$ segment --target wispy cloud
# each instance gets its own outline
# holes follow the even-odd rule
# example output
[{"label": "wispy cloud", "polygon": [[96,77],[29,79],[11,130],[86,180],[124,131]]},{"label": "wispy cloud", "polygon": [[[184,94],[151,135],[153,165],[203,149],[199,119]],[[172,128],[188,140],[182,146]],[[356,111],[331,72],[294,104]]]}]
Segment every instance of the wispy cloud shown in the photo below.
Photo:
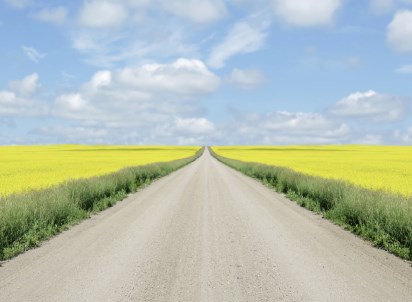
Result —
[{"label": "wispy cloud", "polygon": [[227,60],[236,55],[250,53],[257,51],[263,48],[268,34],[267,30],[270,24],[267,20],[259,18],[263,16],[254,16],[246,20],[241,21],[233,25],[222,42],[215,46],[212,50],[209,57],[208,64],[214,68],[222,68]]},{"label": "wispy cloud", "polygon": [[46,54],[41,53],[33,47],[23,46],[22,45],[22,49],[30,60],[36,63],[37,63],[42,59],[46,57]]},{"label": "wispy cloud", "polygon": [[412,74],[412,64],[407,64],[409,65],[405,65],[401,66],[395,70],[396,73],[405,74]]},{"label": "wispy cloud", "polygon": [[155,24],[150,28],[143,31],[136,31],[135,28],[126,28],[115,33],[109,31],[90,29],[72,32],[72,42],[75,49],[86,57],[85,61],[89,64],[97,66],[101,68],[111,68],[117,65],[123,65],[139,64],[146,60],[152,61],[160,58],[165,59],[180,57],[197,57],[198,48],[196,45],[186,41],[186,37],[178,25],[169,23],[167,27],[160,24]]},{"label": "wispy cloud", "polygon": [[68,10],[64,7],[62,6],[58,6],[60,7],[49,8],[45,8],[41,10],[34,15],[36,19],[40,20],[41,21],[51,23],[57,25],[62,25],[66,22],[68,14]]}]

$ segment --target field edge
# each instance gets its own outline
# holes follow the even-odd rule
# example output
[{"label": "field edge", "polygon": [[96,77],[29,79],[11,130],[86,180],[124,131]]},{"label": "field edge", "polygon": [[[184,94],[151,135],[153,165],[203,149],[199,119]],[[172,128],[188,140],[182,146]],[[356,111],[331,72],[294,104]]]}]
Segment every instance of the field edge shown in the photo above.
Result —
[{"label": "field edge", "polygon": [[124,168],[116,172],[107,175],[69,181],[43,190],[38,190],[21,194],[10,195],[0,200],[0,261],[8,260],[34,247],[78,223],[88,218],[93,214],[104,210],[122,200],[130,194],[136,192],[143,187],[148,185],[155,180],[171,173],[193,162],[203,154],[204,148],[200,148],[193,156],[168,162],[163,162],[133,167]]},{"label": "field edge", "polygon": [[217,154],[209,147],[210,154],[224,164],[248,176],[256,179],[280,193],[284,193],[289,199],[310,210],[319,213],[336,224],[371,242],[376,246],[394,254],[406,260],[412,260],[412,199],[402,196],[381,191],[375,191],[363,188],[341,181],[312,176],[297,172],[291,169],[250,162],[245,162],[224,157]]}]

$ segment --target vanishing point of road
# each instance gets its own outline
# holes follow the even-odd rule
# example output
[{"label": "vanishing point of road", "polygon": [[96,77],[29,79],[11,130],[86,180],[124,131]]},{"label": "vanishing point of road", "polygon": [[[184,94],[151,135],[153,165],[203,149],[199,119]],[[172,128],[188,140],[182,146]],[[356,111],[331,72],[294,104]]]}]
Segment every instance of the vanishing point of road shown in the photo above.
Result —
[{"label": "vanishing point of road", "polygon": [[39,247],[0,265],[0,301],[14,302],[83,301],[275,301],[412,301],[412,265],[374,247],[368,243],[288,200],[257,182],[219,163],[206,151],[200,159],[178,171],[157,181],[113,207],[72,228],[45,243]]}]

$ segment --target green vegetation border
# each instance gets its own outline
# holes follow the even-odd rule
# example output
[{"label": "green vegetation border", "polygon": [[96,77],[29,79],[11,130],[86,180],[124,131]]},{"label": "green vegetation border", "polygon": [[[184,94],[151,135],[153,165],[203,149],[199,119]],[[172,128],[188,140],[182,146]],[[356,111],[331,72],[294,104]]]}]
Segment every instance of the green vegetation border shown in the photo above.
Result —
[{"label": "green vegetation border", "polygon": [[118,201],[122,200],[130,193],[136,192],[140,188],[149,184],[154,180],[164,176],[192,162],[202,155],[204,148],[191,157],[173,161],[126,168],[112,174],[84,179],[74,180],[43,190],[31,191],[26,193],[12,195],[0,200],[0,260],[6,260],[40,244],[40,242],[50,238],[82,220],[89,218],[92,214],[112,206]]},{"label": "green vegetation border", "polygon": [[342,226],[365,239],[372,241],[375,246],[382,248],[404,259],[412,260],[412,199],[382,191],[369,190],[341,181],[312,176],[300,173],[288,168],[279,167],[250,162],[244,162],[223,157],[217,154],[209,147],[211,154],[221,162],[251,177],[259,180],[264,184],[286,195],[290,199],[302,206],[321,214],[335,223]]}]

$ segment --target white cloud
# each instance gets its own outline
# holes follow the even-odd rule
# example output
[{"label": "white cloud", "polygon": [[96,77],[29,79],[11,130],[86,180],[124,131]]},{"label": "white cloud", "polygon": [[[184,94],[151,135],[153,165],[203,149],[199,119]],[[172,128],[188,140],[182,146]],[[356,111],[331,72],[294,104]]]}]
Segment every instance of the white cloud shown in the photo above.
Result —
[{"label": "white cloud", "polygon": [[216,90],[220,83],[220,79],[210,71],[202,61],[185,59],[181,58],[170,64],[148,64],[135,68],[125,68],[116,72],[117,81],[123,85],[137,88],[152,93],[172,93],[181,96],[187,96],[210,93]]},{"label": "white cloud", "polygon": [[57,98],[56,103],[59,107],[63,108],[68,111],[76,111],[87,110],[89,106],[88,103],[79,92],[74,94],[67,94],[61,95]]},{"label": "white cloud", "polygon": [[227,138],[230,144],[266,144],[264,145],[277,144],[283,145],[290,144],[326,144],[337,143],[345,141],[349,138],[350,128],[344,123],[335,122],[318,113],[277,111],[267,114],[252,114],[237,118],[235,122],[228,131],[231,131],[231,136]]},{"label": "white cloud", "polygon": [[389,121],[396,121],[401,119],[405,114],[406,110],[404,102],[401,98],[393,96],[380,94],[372,90],[365,92],[357,92],[350,95],[337,102],[330,110],[332,114],[337,116],[367,119],[374,122]]},{"label": "white cloud", "polygon": [[47,55],[45,54],[43,54],[39,52],[39,51],[32,47],[24,46],[22,46],[22,48],[25,53],[30,60],[36,63],[37,63]]},{"label": "white cloud", "polygon": [[322,115],[318,113],[306,113],[302,112],[294,113],[283,111],[278,111],[272,113],[268,115],[266,120],[260,122],[265,130],[274,131],[287,130],[299,135],[318,131],[320,129],[332,129],[333,122],[329,120]]},{"label": "white cloud", "polygon": [[342,0],[273,0],[273,4],[275,12],[283,21],[289,24],[297,26],[321,26],[330,24],[333,20],[335,15],[342,4]]},{"label": "white cloud", "polygon": [[117,27],[127,20],[128,13],[125,7],[121,4],[110,1],[105,0],[101,1],[93,0],[91,1],[86,1],[84,5],[81,10],[79,18],[80,24],[87,27],[96,28],[106,28]]},{"label": "white cloud", "polygon": [[390,46],[392,46],[396,50],[400,52],[412,52],[412,10],[399,10],[395,15],[393,19],[387,28],[387,40]]},{"label": "white cloud", "polygon": [[9,83],[9,90],[0,90],[0,116],[13,117],[42,116],[47,114],[49,110],[46,103],[36,100],[35,94],[39,86],[38,82],[39,78],[38,73],[34,73],[27,76],[23,79],[19,81],[13,81]]},{"label": "white cloud", "polygon": [[102,47],[103,45],[108,44],[104,41],[98,41],[96,35],[95,37],[92,33],[77,31],[73,35],[73,40],[72,38],[73,46],[73,47],[78,51],[82,53],[91,52],[95,52],[99,51]]},{"label": "white cloud", "polygon": [[0,91],[0,116],[14,117],[23,116],[38,116],[47,114],[48,110],[46,105],[34,100],[19,96],[15,93],[10,91]]},{"label": "white cloud", "polygon": [[111,84],[112,76],[112,75],[111,71],[107,70],[103,70],[105,71],[100,71],[96,73],[95,73],[90,82],[92,87],[95,89],[97,89],[101,87],[107,86]]},{"label": "white cloud", "polygon": [[[136,25],[132,28],[128,28],[121,30],[115,34],[110,31],[105,31],[94,29],[81,30],[72,32],[72,39],[73,47],[81,53],[87,56],[86,62],[101,68],[111,68],[117,65],[133,65],[140,64],[148,59],[158,58],[167,59],[179,57],[199,57],[198,49],[196,45],[186,41],[184,31],[173,24],[171,26],[158,23],[153,24],[154,20],[150,20],[150,27],[146,24]],[[136,26],[141,30],[134,30]]]},{"label": "white cloud", "polygon": [[[58,96],[53,107],[53,115],[71,121],[74,128],[95,128],[105,129],[109,134],[108,139],[114,143],[138,143],[147,144],[160,143],[182,144],[189,141],[206,142],[214,133],[215,125],[204,117],[204,112],[197,100],[203,96],[213,92],[219,87],[220,79],[208,69],[204,63],[198,60],[179,59],[169,64],[146,64],[135,67],[126,67],[122,69],[106,70],[97,72],[76,91]],[[86,138],[81,142],[87,142]]]},{"label": "white cloud", "polygon": [[211,122],[205,118],[178,118],[175,123],[175,128],[178,132],[182,133],[191,134],[207,134],[212,133],[215,129],[215,125]]},{"label": "white cloud", "polygon": [[9,88],[13,91],[20,95],[27,96],[33,95],[37,90],[39,85],[38,82],[39,77],[37,73],[33,73],[33,74],[27,76],[23,79],[19,81],[13,81],[9,83]]},{"label": "white cloud", "polygon": [[351,142],[355,144],[370,145],[379,145],[383,143],[384,142],[383,139],[382,135],[378,134],[367,134]]},{"label": "white cloud", "polygon": [[239,69],[235,68],[232,72],[229,79],[229,82],[235,86],[242,89],[252,89],[257,87],[262,84],[265,80],[265,76],[264,75],[260,70],[256,69]]},{"label": "white cloud", "polygon": [[410,65],[405,65],[401,66],[395,70],[397,73],[406,74],[412,74],[412,64],[408,64]]},{"label": "white cloud", "polygon": [[394,131],[393,135],[395,139],[399,142],[403,144],[408,144],[408,145],[412,144],[412,127],[411,127],[407,129],[402,131],[403,130],[398,130]]},{"label": "white cloud", "polygon": [[238,54],[252,53],[263,48],[267,35],[266,30],[268,26],[267,22],[261,23],[242,21],[235,24],[230,30],[223,41],[215,47],[213,49],[208,60],[208,64],[214,68],[222,68],[228,59]]},{"label": "white cloud", "polygon": [[180,17],[182,17],[196,23],[208,23],[216,21],[220,19],[226,15],[226,8],[224,2],[221,0],[176,0],[172,1],[168,0],[161,0],[162,4],[165,9]]},{"label": "white cloud", "polygon": [[[64,138],[64,142],[71,143],[75,143],[84,142],[96,144],[102,144],[107,143],[108,139],[110,139],[110,134],[108,130],[96,127],[84,127],[80,126],[76,127],[66,127],[58,126],[56,127],[41,127],[33,131],[32,130],[32,134],[47,138],[49,142],[52,140]],[[62,141],[57,141],[58,143]]]},{"label": "white cloud", "polygon": [[[90,0],[84,3],[78,14],[78,22],[80,26],[72,28],[69,34],[71,38],[73,47],[84,56],[84,61],[100,68],[112,68],[116,66],[134,65],[153,60],[161,61],[182,57],[189,57],[202,58],[201,50],[210,48],[202,37],[197,34],[204,35],[205,26],[190,26],[185,20],[203,25],[219,19],[226,15],[225,0],[180,0],[176,1],[156,0],[151,1],[134,0],[104,1]],[[108,8],[115,5],[117,9]],[[195,36],[200,39],[195,40]]]},{"label": "white cloud", "polygon": [[66,21],[68,13],[67,9],[66,8],[62,6],[57,6],[59,7],[49,8],[45,8],[41,10],[37,13],[35,14],[35,18],[41,21],[51,23],[57,25],[63,25]]},{"label": "white cloud", "polygon": [[31,5],[32,4],[32,0],[6,0],[7,3],[13,7],[17,9],[23,9]]}]

